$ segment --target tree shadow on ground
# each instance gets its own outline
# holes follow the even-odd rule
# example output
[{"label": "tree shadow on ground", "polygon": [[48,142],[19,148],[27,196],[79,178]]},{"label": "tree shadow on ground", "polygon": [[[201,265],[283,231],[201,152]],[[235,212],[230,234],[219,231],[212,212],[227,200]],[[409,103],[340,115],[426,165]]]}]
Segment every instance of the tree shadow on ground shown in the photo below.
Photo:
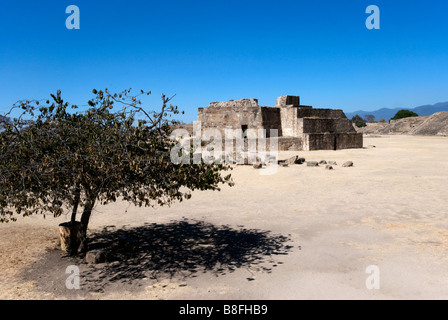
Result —
[{"label": "tree shadow on ground", "polygon": [[271,273],[272,267],[283,262],[276,262],[274,256],[288,254],[292,246],[286,244],[290,238],[280,235],[273,235],[268,231],[249,229],[233,229],[228,226],[217,226],[203,222],[185,220],[172,222],[167,224],[147,224],[137,227],[118,229],[114,227],[106,227],[102,231],[94,233],[90,236],[90,250],[99,250],[104,254],[105,263],[89,265],[91,271],[84,275],[84,281],[90,282],[90,288],[94,287],[94,282],[101,284],[117,282],[124,282],[131,283],[136,280],[143,279],[185,278],[190,277],[195,277],[198,272],[214,272],[217,276],[232,272],[239,268],[246,267]]}]

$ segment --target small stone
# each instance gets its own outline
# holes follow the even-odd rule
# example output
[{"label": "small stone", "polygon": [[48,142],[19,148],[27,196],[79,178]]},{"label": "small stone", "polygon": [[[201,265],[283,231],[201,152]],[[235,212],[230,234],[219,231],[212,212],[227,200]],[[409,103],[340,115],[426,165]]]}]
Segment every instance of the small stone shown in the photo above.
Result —
[{"label": "small stone", "polygon": [[328,164],[333,165],[337,165],[336,161],[328,161]]},{"label": "small stone", "polygon": [[318,163],[321,164],[327,164],[327,161],[326,160],[322,160]]},{"label": "small stone", "polygon": [[258,161],[254,164],[253,163],[253,168],[257,169],[261,169],[262,167],[262,163]]},{"label": "small stone", "polygon": [[344,167],[352,167],[353,166],[353,162],[352,161],[348,161],[346,162],[341,166]]},{"label": "small stone", "polygon": [[333,167],[330,165],[328,163],[325,167],[325,169],[329,170],[333,170]]},{"label": "small stone", "polygon": [[306,161],[305,158],[298,158],[296,162],[296,164],[302,164]]},{"label": "small stone", "polygon": [[308,167],[309,165],[310,167],[314,166],[318,166],[319,165],[317,161],[308,161],[306,162]]},{"label": "small stone", "polygon": [[105,262],[106,258],[105,252],[102,250],[93,250],[87,252],[85,258],[86,262],[89,263],[94,264],[101,263]]},{"label": "small stone", "polygon": [[295,164],[297,162],[298,156],[296,156],[298,155],[294,156],[286,160],[287,163],[290,164]]}]

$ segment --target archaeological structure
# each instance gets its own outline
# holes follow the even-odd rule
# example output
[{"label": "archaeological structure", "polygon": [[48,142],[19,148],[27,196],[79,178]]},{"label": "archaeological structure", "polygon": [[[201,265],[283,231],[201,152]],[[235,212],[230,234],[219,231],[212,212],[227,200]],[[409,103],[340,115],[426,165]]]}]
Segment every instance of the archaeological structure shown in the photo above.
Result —
[{"label": "archaeological structure", "polygon": [[363,147],[363,133],[357,133],[353,126],[352,121],[346,117],[343,111],[338,109],[315,109],[310,106],[300,105],[300,96],[291,96],[287,95],[277,98],[276,106],[270,107],[258,105],[258,99],[248,99],[232,100],[225,102],[213,102],[207,107],[198,109],[198,115],[197,120],[201,122],[202,129],[213,128],[220,130],[224,136],[224,129],[241,129],[243,133],[248,129],[265,129],[269,139],[270,129],[276,129],[278,136],[278,147],[280,151],[295,150],[334,150]]}]

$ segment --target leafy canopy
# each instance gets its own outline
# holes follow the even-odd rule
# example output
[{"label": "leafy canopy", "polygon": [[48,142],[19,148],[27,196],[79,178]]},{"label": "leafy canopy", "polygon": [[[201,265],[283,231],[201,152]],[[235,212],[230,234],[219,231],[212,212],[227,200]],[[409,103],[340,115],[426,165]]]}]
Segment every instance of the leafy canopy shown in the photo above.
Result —
[{"label": "leafy canopy", "polygon": [[230,174],[222,177],[221,172],[231,168],[220,164],[173,164],[170,160],[170,150],[175,143],[169,139],[171,121],[167,120],[170,115],[179,113],[178,108],[167,104],[171,99],[162,95],[162,106],[160,110],[149,112],[142,107],[140,96],[151,93],[142,91],[137,95],[131,95],[129,90],[112,94],[105,90],[93,90],[93,98],[89,100],[87,110],[83,111],[63,100],[60,91],[51,95],[51,101],[26,100],[17,102],[7,115],[20,109],[20,116],[2,122],[0,137],[0,222],[15,220],[14,213],[25,216],[38,213],[59,216],[68,208],[72,208],[72,222],[75,218],[78,205],[91,208],[97,201],[103,204],[113,202],[120,198],[139,206],[151,206],[169,204],[174,201],[191,198],[191,190],[218,190],[221,183],[233,185]]},{"label": "leafy canopy", "polygon": [[352,122],[359,128],[364,127],[367,125],[363,118],[357,114],[357,115],[352,118]]},{"label": "leafy canopy", "polygon": [[396,120],[409,117],[418,117],[418,114],[409,110],[403,109],[404,110],[399,110],[391,120]]}]

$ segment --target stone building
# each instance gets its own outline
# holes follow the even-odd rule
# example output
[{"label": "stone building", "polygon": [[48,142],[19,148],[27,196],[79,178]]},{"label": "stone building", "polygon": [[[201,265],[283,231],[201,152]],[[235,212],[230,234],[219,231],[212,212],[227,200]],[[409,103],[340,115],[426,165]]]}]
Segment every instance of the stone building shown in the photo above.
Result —
[{"label": "stone building", "polygon": [[363,138],[362,133],[357,133],[352,124],[351,120],[347,118],[342,110],[336,109],[315,109],[310,106],[300,105],[300,96],[291,96],[287,95],[278,98],[275,107],[258,106],[258,99],[242,99],[234,101],[220,102],[212,102],[207,108],[199,108],[197,120],[201,122],[202,129],[214,128],[221,131],[224,137],[224,129],[240,129],[244,132],[248,129],[266,129],[267,138],[269,138],[270,129],[276,129],[278,133],[278,144],[279,150],[334,150],[352,148],[363,148]]}]

